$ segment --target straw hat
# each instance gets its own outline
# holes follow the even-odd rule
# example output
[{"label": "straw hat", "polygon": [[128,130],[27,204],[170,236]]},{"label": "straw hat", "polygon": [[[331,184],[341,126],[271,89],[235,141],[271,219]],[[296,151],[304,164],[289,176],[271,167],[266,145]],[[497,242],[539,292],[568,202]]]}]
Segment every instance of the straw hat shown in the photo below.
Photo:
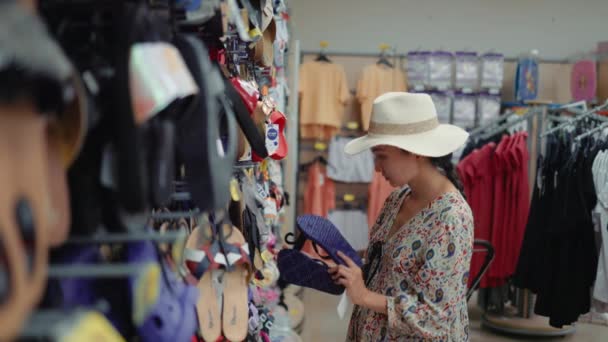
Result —
[{"label": "straw hat", "polygon": [[378,145],[391,145],[408,151],[418,155],[430,157],[439,157],[447,155],[464,145],[468,137],[468,133],[457,126],[439,123],[434,103],[429,95],[400,92],[388,92],[375,99],[373,105],[368,134],[352,141],[345,146],[345,153],[350,154],[356,154]]}]

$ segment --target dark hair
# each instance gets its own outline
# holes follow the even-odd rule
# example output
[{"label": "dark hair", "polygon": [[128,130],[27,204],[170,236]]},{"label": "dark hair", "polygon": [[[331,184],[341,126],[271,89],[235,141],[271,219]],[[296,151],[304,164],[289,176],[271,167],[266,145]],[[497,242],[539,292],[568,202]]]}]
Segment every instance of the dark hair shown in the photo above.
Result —
[{"label": "dark hair", "polygon": [[453,163],[452,162],[452,154],[440,157],[433,157],[429,159],[432,165],[433,165],[452,182],[455,187],[464,195],[463,186],[457,173]]}]

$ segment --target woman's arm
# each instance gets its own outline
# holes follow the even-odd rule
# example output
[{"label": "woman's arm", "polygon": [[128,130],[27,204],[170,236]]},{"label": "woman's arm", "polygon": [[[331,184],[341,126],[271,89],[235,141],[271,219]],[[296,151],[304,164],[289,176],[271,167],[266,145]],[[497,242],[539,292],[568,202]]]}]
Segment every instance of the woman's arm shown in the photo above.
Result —
[{"label": "woman's arm", "polygon": [[372,292],[365,287],[363,280],[361,269],[345,256],[341,255],[347,264],[334,267],[330,269],[333,279],[338,283],[346,287],[347,294],[353,303],[387,315],[389,329],[393,334],[432,339],[442,337],[449,328],[449,324],[458,313],[446,310],[447,306],[455,305],[466,292],[466,280],[470,259],[472,236],[472,222],[469,222],[471,226],[467,227],[461,224],[442,224],[441,232],[432,237],[428,242],[428,248],[425,254],[426,261],[412,278],[412,283],[399,283],[394,286],[395,291],[388,296]]},{"label": "woman's arm", "polygon": [[366,295],[357,303],[353,303],[355,304],[385,315],[388,313],[387,308],[387,297],[383,295],[367,290]]},{"label": "woman's arm", "polygon": [[364,284],[362,270],[355,262],[339,250],[337,255],[345,261],[346,265],[338,265],[329,269],[329,272],[335,282],[342,285],[346,288],[347,294],[352,303],[359,306],[365,307],[380,313],[387,314],[387,298],[383,295],[368,290]]}]

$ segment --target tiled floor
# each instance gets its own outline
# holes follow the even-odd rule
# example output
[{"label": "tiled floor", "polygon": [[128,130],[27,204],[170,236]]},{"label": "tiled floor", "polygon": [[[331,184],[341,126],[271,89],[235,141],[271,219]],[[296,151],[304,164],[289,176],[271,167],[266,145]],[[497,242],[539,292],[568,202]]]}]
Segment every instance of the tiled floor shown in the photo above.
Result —
[{"label": "tiled floor", "polygon": [[[304,290],[303,301],[305,305],[305,318],[304,327],[301,335],[303,342],[309,342],[344,341],[348,325],[349,314],[344,320],[340,320],[336,310],[340,297],[324,294],[320,292],[312,290]],[[608,342],[608,327],[602,326],[583,324],[578,324],[576,333],[567,337],[547,338],[541,339],[541,341],[580,342]],[[502,335],[498,335],[481,328],[481,312],[472,304],[470,313],[471,325],[471,342],[529,341],[539,341],[539,339],[528,339],[516,336],[512,337]],[[475,303],[472,298],[471,303]]]}]

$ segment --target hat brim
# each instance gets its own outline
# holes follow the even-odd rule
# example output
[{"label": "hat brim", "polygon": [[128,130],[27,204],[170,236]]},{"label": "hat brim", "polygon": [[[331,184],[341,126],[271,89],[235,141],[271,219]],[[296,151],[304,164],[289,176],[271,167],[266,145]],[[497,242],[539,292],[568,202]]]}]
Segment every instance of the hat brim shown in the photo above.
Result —
[{"label": "hat brim", "polygon": [[371,134],[355,139],[347,144],[344,149],[345,153],[352,155],[359,153],[376,146],[383,145],[394,146],[421,156],[432,157],[439,157],[447,155],[457,150],[464,145],[469,135],[465,130],[453,125],[442,124],[432,130],[418,134],[402,135],[391,135]]}]

